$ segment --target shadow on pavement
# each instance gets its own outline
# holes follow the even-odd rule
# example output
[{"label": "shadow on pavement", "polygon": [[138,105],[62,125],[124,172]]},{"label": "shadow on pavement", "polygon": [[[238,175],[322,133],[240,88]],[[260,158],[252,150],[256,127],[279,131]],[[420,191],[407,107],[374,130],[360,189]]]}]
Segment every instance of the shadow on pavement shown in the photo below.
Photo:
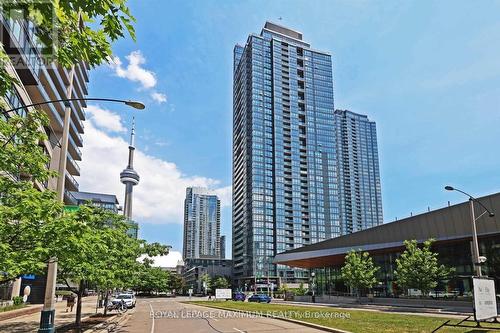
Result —
[{"label": "shadow on pavement", "polygon": [[33,332],[33,324],[28,322],[27,323],[19,322],[11,322],[7,323],[2,323],[1,326],[0,331],[3,332],[16,333],[20,333]]}]

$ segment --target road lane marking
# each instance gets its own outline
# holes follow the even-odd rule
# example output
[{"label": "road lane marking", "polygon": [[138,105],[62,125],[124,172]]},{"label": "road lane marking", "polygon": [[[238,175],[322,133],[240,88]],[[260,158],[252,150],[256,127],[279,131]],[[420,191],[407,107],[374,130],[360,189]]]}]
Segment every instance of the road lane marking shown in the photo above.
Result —
[{"label": "road lane marking", "polygon": [[153,308],[150,302],[149,305],[151,310],[152,316],[152,322],[151,331],[149,332],[154,333],[155,323],[155,316]]},{"label": "road lane marking", "polygon": [[234,327],[232,328],[238,332],[243,333],[247,333],[244,331],[237,329],[239,328],[234,328]]}]

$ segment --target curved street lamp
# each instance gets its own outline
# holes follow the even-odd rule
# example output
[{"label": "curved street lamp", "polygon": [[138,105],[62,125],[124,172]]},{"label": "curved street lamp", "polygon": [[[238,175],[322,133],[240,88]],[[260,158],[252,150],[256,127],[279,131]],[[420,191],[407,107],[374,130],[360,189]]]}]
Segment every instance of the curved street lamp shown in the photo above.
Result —
[{"label": "curved street lamp", "polygon": [[[472,234],[473,246],[472,245],[473,266],[475,269],[478,277],[482,276],[478,242],[477,235],[476,225],[476,221],[480,218],[487,212],[490,218],[495,216],[495,214],[485,206],[477,199],[471,195],[463,191],[452,186],[447,185],[443,188],[448,191],[456,191],[461,193],[469,197],[470,208],[471,214]],[[474,202],[476,202],[486,210],[476,218],[475,215]]]},{"label": "curved street lamp", "polygon": [[[70,107],[70,102],[75,101],[101,101],[121,103],[136,109],[141,110],[145,109],[145,105],[141,102],[137,101],[117,99],[105,98],[70,98],[64,99],[51,100],[22,106],[7,110],[2,111],[2,114],[6,116],[10,113],[22,109],[27,109],[31,107],[62,102],[64,103],[66,107]],[[2,144],[1,148],[5,148],[6,145],[13,140],[18,133],[20,129],[19,129],[14,133]],[[64,134],[64,128],[63,131]]]},{"label": "curved street lamp", "polygon": [[57,103],[62,102],[67,106],[69,105],[69,102],[76,101],[103,101],[112,102],[123,103],[136,109],[142,110],[145,109],[145,105],[141,102],[137,101],[117,99],[105,98],[67,98],[69,99],[64,99],[50,100],[31,104],[18,107],[8,110],[2,111],[3,114],[6,115],[11,112],[26,108],[42,105]]}]

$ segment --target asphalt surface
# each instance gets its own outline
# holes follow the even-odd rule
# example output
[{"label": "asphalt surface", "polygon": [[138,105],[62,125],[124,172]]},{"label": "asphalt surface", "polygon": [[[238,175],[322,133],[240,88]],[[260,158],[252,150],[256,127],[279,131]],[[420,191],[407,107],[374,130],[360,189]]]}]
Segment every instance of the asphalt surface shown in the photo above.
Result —
[{"label": "asphalt surface", "polygon": [[230,311],[212,309],[179,302],[187,300],[189,298],[179,297],[177,298],[146,298],[138,299],[136,308],[128,312],[130,318],[118,329],[114,332],[126,333],[130,332],[151,333],[164,333],[168,332],[179,333],[208,333],[212,332],[223,333],[263,332],[278,333],[282,332],[311,333],[318,333],[323,331],[310,328],[300,325],[280,320],[239,313]]}]

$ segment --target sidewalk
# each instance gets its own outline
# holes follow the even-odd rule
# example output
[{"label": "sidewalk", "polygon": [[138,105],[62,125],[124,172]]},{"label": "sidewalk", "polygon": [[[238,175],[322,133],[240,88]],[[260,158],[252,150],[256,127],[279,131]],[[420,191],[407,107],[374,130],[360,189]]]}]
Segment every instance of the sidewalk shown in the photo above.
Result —
[{"label": "sidewalk", "polygon": [[[0,332],[5,333],[16,333],[37,332],[40,320],[40,312],[35,312],[37,313],[17,317],[3,321],[0,321]],[[56,309],[55,324],[56,328],[75,322],[76,308],[76,303],[72,313],[66,313],[66,301],[61,301],[56,303]],[[82,319],[96,313],[95,312],[96,304],[97,300],[97,296],[84,297],[82,301]],[[98,310],[102,312],[102,309]]]}]

